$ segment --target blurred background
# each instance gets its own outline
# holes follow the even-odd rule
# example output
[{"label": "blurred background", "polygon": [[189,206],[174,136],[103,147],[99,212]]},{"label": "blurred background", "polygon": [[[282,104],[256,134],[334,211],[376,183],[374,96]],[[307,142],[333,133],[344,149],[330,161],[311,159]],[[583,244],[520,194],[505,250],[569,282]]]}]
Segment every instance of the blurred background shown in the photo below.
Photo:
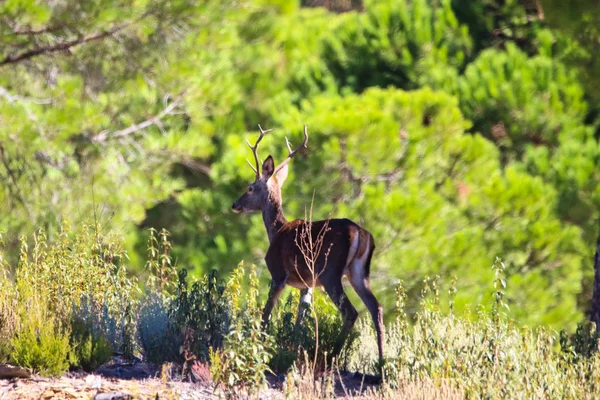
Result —
[{"label": "blurred background", "polygon": [[573,328],[589,309],[600,204],[600,11],[597,0],[515,0],[474,2],[442,0],[278,0],[99,0],[77,1],[6,0],[0,4],[0,225],[4,237],[4,256],[16,266],[20,237],[43,229],[51,241],[66,223],[76,232],[87,223],[126,239],[131,274],[143,276],[149,227],[171,231],[177,265],[198,277],[214,269],[224,277],[242,260],[258,264],[262,279],[269,279],[263,258],[269,244],[260,214],[239,216],[229,210],[255,176],[244,160],[253,157],[244,140],[257,138],[257,124],[276,130],[261,142],[260,157],[272,154],[277,162],[286,157],[285,136],[296,146],[302,140],[302,124],[309,124],[309,148],[293,159],[282,196],[287,219],[303,218],[313,202],[313,218],[348,217],[373,232],[377,247],[371,271],[373,289],[389,317],[395,309],[395,289],[401,282],[407,292],[409,312],[417,303],[427,277],[446,300],[456,286],[455,308],[492,305],[493,261],[500,256],[506,264],[509,315],[526,324]]}]

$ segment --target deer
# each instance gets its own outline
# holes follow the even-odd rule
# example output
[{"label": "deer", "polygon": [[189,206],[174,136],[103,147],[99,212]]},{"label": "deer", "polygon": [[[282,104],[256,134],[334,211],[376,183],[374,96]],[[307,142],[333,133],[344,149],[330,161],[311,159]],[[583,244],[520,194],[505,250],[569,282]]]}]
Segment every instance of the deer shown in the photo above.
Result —
[{"label": "deer", "polygon": [[[265,130],[259,125],[260,134],[254,145],[247,141],[255,159],[255,166],[246,160],[255,173],[255,181],[249,184],[246,191],[232,206],[232,210],[237,213],[245,213],[261,211],[269,242],[269,246],[264,259],[271,276],[268,298],[263,310],[262,320],[263,330],[267,326],[273,309],[286,285],[301,290],[301,300],[296,325],[300,322],[302,302],[310,302],[313,287],[322,287],[341,313],[344,322],[334,349],[334,355],[339,354],[359,314],[346,295],[342,283],[342,277],[347,277],[351,285],[370,313],[376,330],[379,359],[383,362],[383,346],[384,338],[383,309],[372,292],[370,286],[370,266],[375,246],[374,239],[371,233],[349,219],[329,219],[315,222],[298,219],[289,222],[283,214],[281,188],[288,175],[288,165],[292,158],[301,150],[307,148],[308,138],[308,126],[304,125],[304,142],[294,150],[286,137],[288,157],[275,168],[273,156],[269,155],[262,164],[262,173],[259,167],[258,145],[271,129]],[[299,237],[307,238],[313,242],[321,240],[320,246],[310,260],[306,260],[306,251],[299,244]]]}]

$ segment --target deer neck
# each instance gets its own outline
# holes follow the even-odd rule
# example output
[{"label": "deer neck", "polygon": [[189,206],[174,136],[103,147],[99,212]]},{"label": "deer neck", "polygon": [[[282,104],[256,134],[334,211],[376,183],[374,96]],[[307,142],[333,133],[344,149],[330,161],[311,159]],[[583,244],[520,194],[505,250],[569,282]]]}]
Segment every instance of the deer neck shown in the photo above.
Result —
[{"label": "deer neck", "polygon": [[263,220],[268,234],[269,242],[272,242],[280,228],[287,222],[282,210],[282,202],[279,188],[271,188],[269,191],[269,198],[262,212]]}]

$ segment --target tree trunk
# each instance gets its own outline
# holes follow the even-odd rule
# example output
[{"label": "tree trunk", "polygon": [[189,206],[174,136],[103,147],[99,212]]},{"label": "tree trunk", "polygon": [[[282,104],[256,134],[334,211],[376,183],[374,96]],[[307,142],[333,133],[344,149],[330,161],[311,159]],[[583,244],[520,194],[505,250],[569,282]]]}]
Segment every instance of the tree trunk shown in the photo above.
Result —
[{"label": "tree trunk", "polygon": [[596,329],[600,332],[600,232],[599,234],[596,247],[596,251],[594,259],[594,283],[592,299],[591,305],[590,320],[596,324]]}]

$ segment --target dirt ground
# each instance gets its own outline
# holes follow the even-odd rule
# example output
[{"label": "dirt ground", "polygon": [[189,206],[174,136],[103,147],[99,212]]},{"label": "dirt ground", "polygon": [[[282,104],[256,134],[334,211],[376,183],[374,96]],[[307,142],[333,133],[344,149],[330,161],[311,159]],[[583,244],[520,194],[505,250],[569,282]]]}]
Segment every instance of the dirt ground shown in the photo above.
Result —
[{"label": "dirt ground", "polygon": [[[114,363],[99,368],[95,373],[71,372],[60,378],[44,378],[37,376],[25,378],[0,379],[0,400],[15,400],[84,399],[107,400],[136,399],[215,399],[224,398],[223,394],[214,391],[212,382],[184,382],[172,379],[173,375],[143,363],[132,365]],[[346,397],[350,394],[366,395],[369,388],[374,389],[373,383],[365,382],[364,377],[349,373],[342,373],[337,376],[335,385],[337,394],[341,397]],[[284,376],[268,376],[269,388],[261,392],[258,398],[268,400],[285,398],[283,387]],[[170,379],[159,378],[170,374]]]}]

